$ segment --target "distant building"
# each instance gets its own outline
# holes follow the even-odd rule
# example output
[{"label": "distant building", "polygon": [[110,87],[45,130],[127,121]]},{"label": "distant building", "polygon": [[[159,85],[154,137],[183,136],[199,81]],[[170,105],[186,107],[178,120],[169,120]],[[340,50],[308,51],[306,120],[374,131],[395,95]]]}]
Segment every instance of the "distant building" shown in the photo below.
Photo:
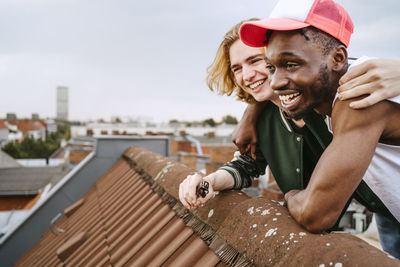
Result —
[{"label": "distant building", "polygon": [[31,120],[26,119],[22,120],[8,120],[3,123],[8,127],[10,132],[8,136],[8,141],[21,142],[24,137],[29,136],[35,139],[40,139],[45,141],[46,137],[46,125],[44,121],[38,120]]},{"label": "distant building", "polygon": [[17,117],[15,113],[7,113],[6,116],[7,120],[12,119],[17,119]]},{"label": "distant building", "polygon": [[39,114],[37,113],[32,113],[32,120],[39,120]]},{"label": "distant building", "polygon": [[49,133],[53,133],[57,132],[58,128],[57,124],[54,120],[50,119],[48,120],[45,121],[45,122],[47,126],[47,132]]},{"label": "distant building", "polygon": [[57,90],[56,95],[56,118],[62,120],[68,120],[68,101],[69,103],[68,96],[68,87],[63,86],[59,86],[55,89]]},{"label": "distant building", "polygon": [[3,144],[5,144],[8,139],[8,136],[9,132],[8,128],[4,123],[4,122],[0,120],[0,146],[1,148]]}]

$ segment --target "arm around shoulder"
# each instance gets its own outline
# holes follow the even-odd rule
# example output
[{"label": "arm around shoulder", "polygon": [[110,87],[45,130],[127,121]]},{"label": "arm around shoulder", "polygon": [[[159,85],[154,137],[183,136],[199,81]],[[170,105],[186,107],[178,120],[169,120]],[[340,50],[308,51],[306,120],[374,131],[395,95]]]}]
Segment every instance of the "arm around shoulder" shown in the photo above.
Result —
[{"label": "arm around shoulder", "polygon": [[259,115],[268,103],[266,102],[257,102],[253,104],[249,104],[246,108],[244,113],[241,119],[232,134],[232,140],[238,148],[243,155],[247,150],[251,150],[253,158],[255,158],[255,147],[258,141],[256,127],[256,123]]},{"label": "arm around shoulder", "polygon": [[359,100],[356,100],[350,103],[350,107],[356,109],[366,108],[383,100],[391,98],[400,95],[400,61],[388,59],[371,59],[359,65],[352,67],[340,80],[340,86],[338,90],[341,100],[346,100],[363,95],[367,95],[369,96]]},{"label": "arm around shoulder", "polygon": [[362,110],[354,110],[349,108],[347,101],[337,102],[332,113],[332,123],[334,134],[332,142],[324,152],[314,170],[309,183],[306,189],[298,192],[288,192],[286,197],[289,210],[295,220],[304,226],[310,231],[315,232],[319,232],[327,229],[333,226],[340,215],[342,210],[360,182],[371,160],[378,142],[384,130],[387,123],[385,115],[388,110],[389,103],[382,102],[369,108]]}]

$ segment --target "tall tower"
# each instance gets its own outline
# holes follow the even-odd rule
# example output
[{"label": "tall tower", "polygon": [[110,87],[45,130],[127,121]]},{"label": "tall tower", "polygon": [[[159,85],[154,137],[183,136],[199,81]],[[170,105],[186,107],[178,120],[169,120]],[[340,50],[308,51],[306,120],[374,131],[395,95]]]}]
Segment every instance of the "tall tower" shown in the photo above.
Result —
[{"label": "tall tower", "polygon": [[68,87],[63,86],[59,86],[55,89],[57,90],[56,95],[56,118],[62,120],[68,120]]}]

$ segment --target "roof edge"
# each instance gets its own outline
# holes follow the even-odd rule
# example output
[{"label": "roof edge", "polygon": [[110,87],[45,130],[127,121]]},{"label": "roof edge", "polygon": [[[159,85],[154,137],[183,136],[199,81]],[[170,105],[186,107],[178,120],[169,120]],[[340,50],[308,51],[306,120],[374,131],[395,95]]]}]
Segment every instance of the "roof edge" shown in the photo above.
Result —
[{"label": "roof edge", "polygon": [[78,173],[81,169],[85,167],[86,163],[90,161],[95,157],[95,154],[93,151],[62,179],[51,189],[46,198],[46,201],[42,201],[36,204],[33,208],[29,210],[28,215],[22,220],[18,224],[14,225],[13,229],[8,232],[7,234],[0,238],[0,249],[2,244],[6,243],[9,237],[13,235],[19,228],[22,225],[27,221],[29,220],[31,216],[37,212],[44,204],[45,206],[45,202],[58,192],[58,191],[62,189],[64,185]]},{"label": "roof edge", "polygon": [[[237,202],[238,195],[240,200],[249,199],[249,197],[238,191],[227,191],[222,193],[215,197],[213,201],[209,201],[207,205],[192,212],[185,208],[172,192],[168,192],[171,188],[163,186],[163,178],[161,177],[167,173],[166,169],[175,167],[182,173],[189,173],[194,172],[185,166],[161,156],[156,153],[137,147],[132,147],[125,152],[123,156],[134,170],[140,174],[145,182],[149,184],[152,190],[159,195],[162,201],[169,206],[184,223],[193,230],[222,261],[231,266],[253,266],[252,261],[245,256],[245,253],[241,253],[228,243],[225,239],[220,237],[217,233],[217,229],[215,229],[218,224],[209,219],[209,207],[218,203],[220,204],[214,208],[221,207],[220,203],[217,199],[236,199]],[[158,158],[157,163],[161,163],[165,166],[155,178],[148,174],[149,169],[140,164],[144,162],[148,162],[149,157],[153,158],[152,163],[154,163],[154,156]],[[179,182],[184,179],[187,175],[171,175],[177,178],[172,180]],[[137,154],[144,156],[140,162],[135,161],[132,157]],[[218,219],[223,219],[228,215],[223,212],[220,213],[225,215]],[[161,179],[161,184],[158,180]],[[171,171],[171,174],[175,172]]]},{"label": "roof edge", "polygon": [[399,261],[355,236],[344,233],[333,233],[313,234],[308,232],[293,220],[286,208],[276,201],[263,198],[249,198],[239,191],[232,190],[221,192],[203,206],[194,211],[186,210],[179,200],[178,192],[179,184],[185,179],[188,174],[195,172],[182,164],[145,149],[137,147],[130,147],[123,155],[132,168],[141,174],[143,178],[161,198],[163,202],[169,205],[182,220],[198,234],[209,247],[222,261],[231,266],[270,265],[314,265],[336,263],[344,265],[371,265],[389,266],[398,265]]}]

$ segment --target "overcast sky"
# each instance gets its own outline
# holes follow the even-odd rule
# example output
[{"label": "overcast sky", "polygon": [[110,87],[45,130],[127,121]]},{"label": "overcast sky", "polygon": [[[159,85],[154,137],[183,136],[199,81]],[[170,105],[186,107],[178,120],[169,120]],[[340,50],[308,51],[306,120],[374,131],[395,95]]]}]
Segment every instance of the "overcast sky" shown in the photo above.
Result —
[{"label": "overcast sky", "polygon": [[[219,96],[209,91],[205,84],[205,69],[212,61],[218,46],[227,30],[238,21],[252,17],[266,18],[277,0],[130,0],[0,0],[0,118],[13,111],[19,117],[30,117],[32,113],[38,113],[42,117],[55,117],[55,92],[58,85],[69,86],[69,105],[70,119],[81,120],[104,118],[108,120],[111,116],[128,117],[145,117],[156,122],[172,119],[185,120],[200,120],[212,117],[217,120],[228,113],[240,118],[245,106],[231,97]],[[343,0],[339,1],[347,10],[355,23],[355,33],[350,44],[350,56],[356,57],[364,55],[399,59],[400,17],[400,0]]]}]

